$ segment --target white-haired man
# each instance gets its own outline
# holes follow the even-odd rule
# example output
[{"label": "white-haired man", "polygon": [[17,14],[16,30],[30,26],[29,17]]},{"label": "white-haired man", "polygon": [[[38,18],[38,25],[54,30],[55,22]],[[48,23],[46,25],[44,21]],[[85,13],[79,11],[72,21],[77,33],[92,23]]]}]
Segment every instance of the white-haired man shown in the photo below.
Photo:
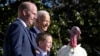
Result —
[{"label": "white-haired man", "polygon": [[70,41],[68,45],[66,45],[62,46],[61,50],[60,48],[57,54],[57,56],[87,56],[87,53],[85,49],[81,47],[81,44],[77,41],[80,41],[81,37],[80,38],[81,31],[79,27],[75,26],[73,26],[70,32]]},{"label": "white-haired man", "polygon": [[[35,37],[36,39],[37,34],[40,33],[47,31],[48,28],[50,24],[50,17],[49,12],[48,12],[45,10],[41,10],[37,12],[37,17],[36,22],[35,22],[33,27],[31,28],[30,29],[33,34]],[[37,48],[37,47],[36,43],[34,46]]]}]

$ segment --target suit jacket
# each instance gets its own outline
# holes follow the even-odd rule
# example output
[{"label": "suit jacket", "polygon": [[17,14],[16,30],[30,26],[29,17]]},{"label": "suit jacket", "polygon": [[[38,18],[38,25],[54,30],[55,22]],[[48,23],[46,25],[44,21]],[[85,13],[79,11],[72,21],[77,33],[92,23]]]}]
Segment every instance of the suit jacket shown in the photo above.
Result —
[{"label": "suit jacket", "polygon": [[35,37],[35,39],[38,33],[33,26],[31,29],[30,27],[30,31],[34,34]]},{"label": "suit jacket", "polygon": [[34,46],[36,50],[37,48],[36,37],[38,33],[36,32],[35,28],[31,27],[33,28],[30,28],[30,30],[32,34],[34,37],[32,37],[35,42],[34,41]]},{"label": "suit jacket", "polygon": [[30,33],[22,23],[20,20],[16,19],[8,28],[6,34],[4,44],[4,56],[37,56],[35,54],[34,47],[33,44],[34,46],[32,39],[31,35],[30,37],[31,34]]},{"label": "suit jacket", "polygon": [[[30,28],[30,30],[32,32],[33,36],[35,36],[33,37],[35,39],[37,35],[40,32],[37,32],[34,27]],[[37,52],[38,49],[37,48],[38,48],[37,43],[35,44],[35,42],[34,43],[35,45],[34,45],[36,50],[36,56],[42,56],[42,52],[39,51]],[[47,56],[50,56],[50,52],[47,52]],[[34,37],[35,37],[35,38]],[[36,40],[35,40],[36,41]]]}]

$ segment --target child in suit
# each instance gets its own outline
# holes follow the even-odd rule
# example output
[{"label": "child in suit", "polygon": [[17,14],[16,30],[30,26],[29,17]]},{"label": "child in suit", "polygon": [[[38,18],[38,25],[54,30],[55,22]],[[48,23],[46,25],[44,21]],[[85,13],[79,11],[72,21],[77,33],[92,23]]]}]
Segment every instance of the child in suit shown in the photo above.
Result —
[{"label": "child in suit", "polygon": [[43,32],[45,33],[40,33],[37,35],[36,42],[38,47],[36,51],[36,55],[39,56],[49,56],[50,54],[50,50],[52,46],[52,37],[49,33]]}]

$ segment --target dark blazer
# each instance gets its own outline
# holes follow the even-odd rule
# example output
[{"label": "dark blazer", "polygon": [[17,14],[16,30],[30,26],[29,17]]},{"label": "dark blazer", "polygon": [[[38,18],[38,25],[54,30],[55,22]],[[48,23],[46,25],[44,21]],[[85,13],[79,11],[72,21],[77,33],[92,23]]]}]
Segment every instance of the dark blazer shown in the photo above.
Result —
[{"label": "dark blazer", "polygon": [[[34,28],[33,26],[31,29],[30,27],[30,30],[35,38],[34,38],[36,42],[36,39],[35,39],[37,35],[38,34]],[[37,49],[37,42],[35,45],[36,52],[36,56],[42,56],[42,53]],[[50,52],[49,53],[48,51],[47,56],[50,56]],[[36,51],[38,50],[38,52]],[[34,43],[35,43],[35,42],[34,41]]]},{"label": "dark blazer", "polygon": [[32,39],[31,35],[30,37],[31,34],[30,33],[22,23],[21,21],[17,19],[17,20],[14,21],[8,28],[5,36],[4,45],[4,56],[36,56],[35,53],[34,47],[33,44],[34,46]]},{"label": "dark blazer", "polygon": [[30,29],[30,30],[32,34],[34,37],[32,37],[34,41],[34,48],[37,49],[36,37],[38,33],[36,31],[33,27],[31,28]]},{"label": "dark blazer", "polygon": [[30,30],[34,35],[36,39],[37,34],[38,34],[34,28],[33,26],[31,29],[30,27]]}]

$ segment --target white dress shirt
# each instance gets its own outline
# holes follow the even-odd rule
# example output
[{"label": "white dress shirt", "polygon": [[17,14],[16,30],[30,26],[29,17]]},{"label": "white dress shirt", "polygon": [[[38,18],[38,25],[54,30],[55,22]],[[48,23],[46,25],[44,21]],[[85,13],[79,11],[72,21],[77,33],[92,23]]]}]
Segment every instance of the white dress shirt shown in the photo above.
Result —
[{"label": "white dress shirt", "polygon": [[26,27],[27,27],[26,23],[21,19],[20,18],[16,18],[21,21],[22,24]]},{"label": "white dress shirt", "polygon": [[81,47],[81,44],[78,45],[74,48],[73,49],[70,45],[66,45],[62,46],[61,50],[60,48],[57,54],[57,56],[87,56],[87,53],[85,49]]},{"label": "white dress shirt", "polygon": [[38,48],[42,55],[43,56],[47,55],[47,52],[43,51],[42,49]]}]

